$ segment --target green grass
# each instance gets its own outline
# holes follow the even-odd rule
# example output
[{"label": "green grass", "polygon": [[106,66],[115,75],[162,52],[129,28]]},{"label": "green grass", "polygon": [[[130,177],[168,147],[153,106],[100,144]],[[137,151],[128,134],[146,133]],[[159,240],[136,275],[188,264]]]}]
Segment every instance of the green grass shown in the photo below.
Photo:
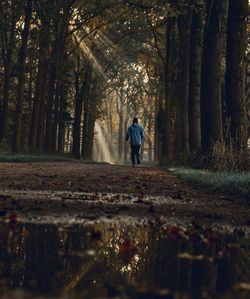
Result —
[{"label": "green grass", "polygon": [[0,156],[0,162],[10,162],[8,163],[15,162],[19,163],[30,162],[40,162],[65,161],[76,162],[79,160],[76,160],[71,157],[55,155],[39,155],[17,154],[13,155],[9,154],[1,155]]},{"label": "green grass", "polygon": [[87,164],[98,164],[105,165],[110,163],[102,162],[98,162],[91,160],[79,160],[72,158],[74,157],[64,155],[64,156],[56,155],[52,155],[24,154],[0,154],[0,162],[5,163],[11,163],[15,162],[15,163],[36,162],[81,162]]},{"label": "green grass", "polygon": [[201,187],[207,187],[212,190],[217,191],[224,193],[230,193],[230,194],[242,196],[250,198],[250,172],[246,171],[237,173],[223,172],[213,172],[205,170],[199,170],[187,168],[169,168],[169,170],[178,176],[190,182],[194,185]]}]

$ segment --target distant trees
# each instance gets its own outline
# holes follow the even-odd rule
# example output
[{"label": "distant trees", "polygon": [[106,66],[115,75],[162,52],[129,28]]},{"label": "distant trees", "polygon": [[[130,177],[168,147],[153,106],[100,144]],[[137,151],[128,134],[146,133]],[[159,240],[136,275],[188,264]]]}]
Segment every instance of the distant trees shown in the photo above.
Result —
[{"label": "distant trees", "polygon": [[28,39],[30,31],[30,24],[32,16],[32,0],[27,0],[25,4],[24,15],[24,25],[23,29],[21,33],[21,42],[18,55],[17,64],[17,76],[18,82],[17,84],[16,103],[15,115],[14,132],[12,144],[12,151],[17,152],[20,150],[21,136],[22,116],[24,91],[25,81],[24,83],[25,77],[25,63],[27,52]]},{"label": "distant trees", "polygon": [[162,136],[163,140],[157,143],[162,145],[161,156],[158,160],[163,162],[180,158],[197,152],[210,153],[217,142],[225,143],[232,142],[235,149],[243,149],[247,147],[246,122],[247,113],[246,109],[245,82],[245,73],[244,60],[246,52],[246,21],[248,9],[248,1],[212,1],[208,0],[188,7],[177,3],[173,3],[170,15],[166,17],[166,32],[165,47],[166,51],[165,62],[165,104],[161,113],[163,115],[166,130]]},{"label": "distant trees", "polygon": [[1,87],[2,91],[1,110],[1,116],[0,139],[2,140],[5,138],[8,130],[9,120],[10,91],[10,87],[12,74],[14,56],[15,52],[17,30],[18,26],[18,21],[20,17],[20,13],[22,9],[21,3],[16,1],[2,1],[0,5],[1,42],[1,58],[2,74]]},{"label": "distant trees", "polygon": [[246,147],[247,141],[247,121],[246,100],[245,78],[246,76],[245,59],[247,43],[247,25],[246,20],[248,12],[248,0],[242,0],[236,1],[229,0],[229,8],[227,28],[227,52],[226,61],[225,94],[226,101],[228,125],[229,125],[229,135],[232,140],[234,146],[239,149]]},{"label": "distant trees", "polygon": [[73,157],[91,159],[95,120],[98,115],[98,103],[101,99],[103,86],[101,88],[103,78],[98,71],[98,61],[100,54],[92,49],[95,44],[94,35],[103,28],[108,31],[110,25],[120,15],[119,8],[116,12],[112,11],[113,3],[104,1],[92,1],[84,4],[74,0],[39,1],[29,0],[12,0],[1,2],[0,47],[1,47],[0,62],[1,68],[0,87],[2,91],[0,99],[0,150],[14,153],[31,151],[49,153],[64,153],[66,144],[71,144],[68,148],[72,149]]},{"label": "distant trees", "polygon": [[204,151],[210,150],[213,144],[223,140],[222,107],[222,84],[224,80],[224,72],[222,71],[223,55],[224,45],[226,30],[226,22],[228,11],[228,0],[218,1],[207,1],[206,10],[206,21],[204,33],[202,66],[201,97],[201,128],[202,136],[201,134],[202,147]]},{"label": "distant trees", "polygon": [[70,153],[77,159],[92,159],[95,123],[97,119],[105,120],[110,131],[106,134],[115,144],[120,162],[126,160],[127,154],[124,138],[129,119],[137,115],[145,128],[146,134],[144,149],[147,153],[150,161],[154,158],[161,163],[182,158],[200,152],[211,153],[215,144],[219,142],[232,145],[235,150],[244,150],[247,145],[247,120],[246,85],[249,81],[246,77],[246,65],[247,29],[248,0],[235,1],[231,0],[178,1],[166,0],[159,5],[156,1],[145,0],[142,4],[137,1],[114,1],[96,0],[92,1],[60,0],[51,1],[19,0],[8,0],[0,3],[0,142],[0,150],[7,152],[19,152]]}]

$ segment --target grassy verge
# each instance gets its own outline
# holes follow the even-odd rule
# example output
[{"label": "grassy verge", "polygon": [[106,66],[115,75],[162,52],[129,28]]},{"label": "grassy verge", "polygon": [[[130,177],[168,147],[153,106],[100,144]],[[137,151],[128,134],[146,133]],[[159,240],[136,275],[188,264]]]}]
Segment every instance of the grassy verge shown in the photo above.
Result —
[{"label": "grassy verge", "polygon": [[98,162],[91,160],[77,160],[70,156],[50,155],[26,154],[3,154],[1,155],[0,156],[0,162],[11,163],[15,162],[15,163],[36,162],[81,162],[87,164],[100,164],[105,165],[110,163],[102,162]]},{"label": "grassy verge", "polygon": [[10,155],[5,154],[7,155],[0,155],[0,162],[10,162],[8,163],[15,162],[19,163],[28,162],[42,162],[65,161],[76,162],[79,160],[76,160],[71,157],[55,155],[31,155],[20,154],[14,155],[8,154]]},{"label": "grassy verge", "polygon": [[207,187],[212,190],[246,197],[250,199],[250,172],[246,171],[238,173],[222,172],[213,172],[205,170],[199,170],[187,168],[169,168],[169,170],[178,176],[188,181],[197,186],[202,187]]}]

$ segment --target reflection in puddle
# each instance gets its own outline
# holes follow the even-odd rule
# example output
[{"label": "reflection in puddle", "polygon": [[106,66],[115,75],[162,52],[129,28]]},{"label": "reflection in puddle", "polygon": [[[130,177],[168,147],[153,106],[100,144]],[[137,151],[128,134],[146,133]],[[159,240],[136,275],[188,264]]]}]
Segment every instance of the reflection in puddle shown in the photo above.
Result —
[{"label": "reflection in puddle", "polygon": [[250,240],[239,231],[232,233],[225,233],[221,234],[210,229],[204,229],[196,224],[186,228],[166,224],[162,219],[142,224],[119,222],[97,222],[83,226],[66,227],[40,224],[19,224],[14,215],[9,218],[8,223],[2,223],[0,230],[0,286],[1,294],[20,288],[25,290],[26,298],[36,298],[36,295],[27,295],[33,293],[53,296],[60,298],[66,294],[75,298],[206,298],[249,298],[250,266]]}]

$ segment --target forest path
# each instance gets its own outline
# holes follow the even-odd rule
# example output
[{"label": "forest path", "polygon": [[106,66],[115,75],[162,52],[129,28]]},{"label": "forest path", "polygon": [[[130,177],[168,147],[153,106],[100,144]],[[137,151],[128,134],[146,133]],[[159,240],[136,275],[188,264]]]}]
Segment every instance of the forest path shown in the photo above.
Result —
[{"label": "forest path", "polygon": [[153,167],[137,167],[103,164],[90,164],[66,162],[37,162],[35,163],[0,163],[0,210],[4,212],[14,211],[21,215],[36,217],[47,216],[58,216],[76,217],[80,219],[95,219],[101,217],[113,218],[118,216],[149,217],[165,217],[189,221],[193,220],[205,222],[210,224],[214,222],[235,225],[250,226],[250,207],[247,203],[225,195],[211,194],[206,190],[196,189],[169,173]]}]

